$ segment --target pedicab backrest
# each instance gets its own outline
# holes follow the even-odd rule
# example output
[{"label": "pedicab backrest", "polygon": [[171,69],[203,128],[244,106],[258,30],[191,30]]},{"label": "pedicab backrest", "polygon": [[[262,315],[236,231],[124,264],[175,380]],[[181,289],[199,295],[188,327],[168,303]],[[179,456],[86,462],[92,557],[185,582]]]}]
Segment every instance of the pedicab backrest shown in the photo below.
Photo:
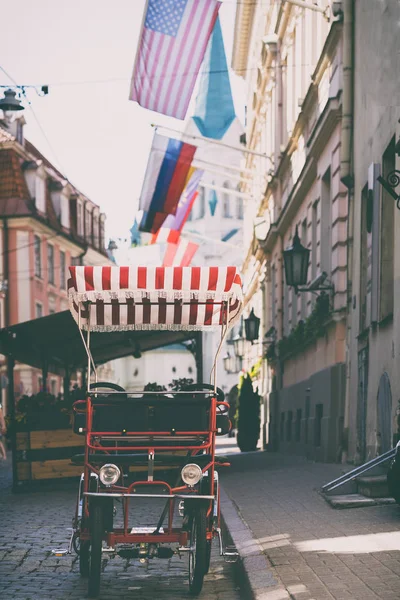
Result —
[{"label": "pedicab backrest", "polygon": [[132,431],[143,432],[177,432],[184,431],[188,432],[209,431],[209,413],[211,401],[211,396],[198,395],[191,393],[191,394],[172,397],[156,395],[145,395],[140,398],[129,398],[125,400],[115,402],[104,399],[99,399],[94,402],[93,431],[106,432]]}]

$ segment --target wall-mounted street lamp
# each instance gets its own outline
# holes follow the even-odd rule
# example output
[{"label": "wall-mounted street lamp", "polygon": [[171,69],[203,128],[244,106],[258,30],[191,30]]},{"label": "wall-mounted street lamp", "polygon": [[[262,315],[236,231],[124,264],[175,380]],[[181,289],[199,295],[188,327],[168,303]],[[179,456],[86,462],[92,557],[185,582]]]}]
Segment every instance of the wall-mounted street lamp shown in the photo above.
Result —
[{"label": "wall-mounted street lamp", "polygon": [[255,315],[253,307],[248,318],[244,319],[246,340],[251,342],[253,344],[254,341],[258,340],[259,335],[260,319]]},{"label": "wall-mounted street lamp", "polygon": [[235,357],[231,355],[228,350],[226,355],[224,356],[223,360],[224,368],[227,373],[234,373],[235,371]]},{"label": "wall-mounted street lamp", "polygon": [[235,356],[239,358],[244,357],[245,353],[246,340],[242,337],[242,333],[240,332],[232,339],[234,351]]},{"label": "wall-mounted street lamp", "polygon": [[303,246],[298,235],[298,229],[296,225],[295,237],[294,235],[292,246],[283,251],[286,284],[295,288],[295,292],[312,292],[334,290],[333,284],[328,283],[324,284],[328,274],[324,272],[320,275],[307,287],[299,287],[307,284],[310,250]]},{"label": "wall-mounted street lamp", "polygon": [[[387,175],[387,179],[385,179],[381,176],[377,176],[377,180],[391,196],[396,202],[396,206],[400,211],[400,196],[395,192],[395,188],[400,185],[400,170],[395,170],[392,171]],[[397,154],[400,155],[400,139],[396,146]]]}]

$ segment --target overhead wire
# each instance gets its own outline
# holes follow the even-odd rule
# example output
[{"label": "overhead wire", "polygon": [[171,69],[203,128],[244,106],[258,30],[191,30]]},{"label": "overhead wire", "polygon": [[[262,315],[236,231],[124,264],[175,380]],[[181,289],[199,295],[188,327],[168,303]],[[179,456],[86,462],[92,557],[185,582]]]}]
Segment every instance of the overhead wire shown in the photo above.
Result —
[{"label": "overhead wire", "polygon": [[[95,85],[119,83],[124,83],[132,81],[130,77],[124,77],[122,78],[114,78],[94,80],[61,81],[49,83],[49,87],[62,87],[84,85]],[[300,63],[288,65],[286,64],[277,65],[266,67],[252,67],[240,69],[241,73],[249,71],[256,71],[259,69],[262,71],[266,71],[278,69],[293,69],[301,67],[313,67],[315,63]],[[234,69],[215,69],[199,71],[198,75],[229,73]],[[27,85],[17,85],[18,88],[31,88],[35,89],[39,88],[41,84],[29,84]],[[153,76],[145,75],[149,79],[165,77],[174,77],[170,74],[158,74]],[[185,75],[186,76],[194,75],[196,71],[187,71],[184,73],[180,73],[179,76]]]}]

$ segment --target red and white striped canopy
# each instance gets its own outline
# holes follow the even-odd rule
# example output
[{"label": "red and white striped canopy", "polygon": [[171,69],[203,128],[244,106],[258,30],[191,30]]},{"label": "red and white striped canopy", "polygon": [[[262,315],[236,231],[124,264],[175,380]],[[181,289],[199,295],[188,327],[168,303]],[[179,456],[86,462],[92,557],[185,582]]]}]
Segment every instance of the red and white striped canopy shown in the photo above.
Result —
[{"label": "red and white striped canopy", "polygon": [[229,327],[238,319],[242,310],[242,287],[241,278],[236,267],[101,267],[77,266],[70,268],[70,278],[68,282],[69,305],[75,320],[79,325],[79,309],[81,313],[80,325],[84,330],[89,328],[94,331],[112,331],[136,329],[170,329],[199,330],[223,325],[227,316]]}]

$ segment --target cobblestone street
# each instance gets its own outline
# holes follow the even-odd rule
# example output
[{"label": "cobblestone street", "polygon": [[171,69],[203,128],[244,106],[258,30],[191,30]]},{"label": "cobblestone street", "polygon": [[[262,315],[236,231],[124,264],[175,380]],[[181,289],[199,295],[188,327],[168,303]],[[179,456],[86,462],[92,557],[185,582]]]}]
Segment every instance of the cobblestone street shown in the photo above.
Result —
[{"label": "cobblestone street", "polygon": [[[49,487],[44,491],[16,494],[11,494],[11,462],[9,458],[6,464],[0,462],[0,577],[2,598],[24,600],[56,600],[79,599],[86,597],[87,581],[80,577],[75,553],[69,556],[58,558],[51,555],[51,549],[67,547],[68,533],[75,504],[76,490],[71,487],[50,491]],[[145,565],[140,564],[138,560],[127,560],[117,557],[104,560],[100,598],[104,600],[112,598],[143,600],[171,600],[188,597],[187,557],[174,557],[170,560],[154,560]],[[220,558],[215,543],[210,571],[206,577],[200,598],[212,600],[239,600],[243,598],[234,579],[234,566],[226,563]],[[147,514],[144,510],[142,515],[145,522],[140,524],[149,524]]]},{"label": "cobblestone street", "polygon": [[[307,462],[304,458],[274,453],[261,452],[231,456],[232,467],[222,473],[222,486],[242,519],[237,519],[237,530],[231,532],[244,559],[245,567],[252,580],[256,600],[282,600],[290,598],[294,600],[398,600],[400,596],[400,508],[397,504],[337,510],[331,508],[318,492],[322,485],[340,475],[343,465]],[[252,542],[244,530],[245,525],[250,529]],[[226,517],[226,504],[222,506]]]}]

